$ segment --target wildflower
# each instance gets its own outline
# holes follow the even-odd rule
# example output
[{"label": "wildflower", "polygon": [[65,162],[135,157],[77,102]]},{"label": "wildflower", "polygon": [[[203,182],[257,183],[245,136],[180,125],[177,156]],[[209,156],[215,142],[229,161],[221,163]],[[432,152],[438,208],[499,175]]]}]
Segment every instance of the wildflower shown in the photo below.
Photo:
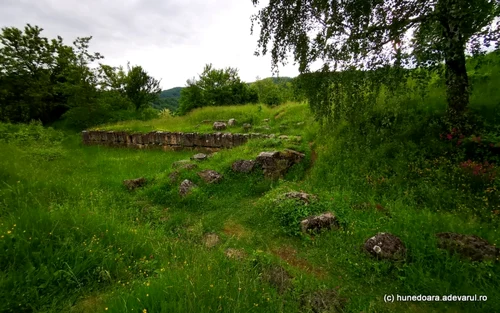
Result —
[{"label": "wildflower", "polygon": [[449,140],[451,140],[453,138],[452,134],[447,134],[446,138]]},{"label": "wildflower", "polygon": [[106,307],[105,309],[107,312],[108,308],[108,307]]},{"label": "wildflower", "polygon": [[7,230],[7,234],[10,234],[11,233],[10,229],[8,232]]},{"label": "wildflower", "polygon": [[147,309],[143,309],[143,313],[147,313]]}]

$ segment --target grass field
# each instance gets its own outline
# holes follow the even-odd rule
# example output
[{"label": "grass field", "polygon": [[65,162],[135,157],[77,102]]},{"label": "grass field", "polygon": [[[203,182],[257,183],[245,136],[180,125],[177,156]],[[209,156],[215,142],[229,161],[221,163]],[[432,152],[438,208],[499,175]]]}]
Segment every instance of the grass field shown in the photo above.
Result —
[{"label": "grass field", "polygon": [[[214,121],[227,121],[232,118],[236,119],[238,124],[233,127],[230,126],[227,131],[235,133],[255,132],[272,134],[301,135],[306,127],[313,122],[313,118],[309,113],[308,107],[301,103],[289,103],[283,106],[271,108],[264,105],[227,106],[222,109],[219,107],[208,107],[194,110],[188,115],[181,117],[168,116],[161,118],[148,121],[127,121],[115,124],[104,125],[94,128],[104,130],[122,130],[134,132],[167,131],[194,132],[192,131],[207,133],[215,132],[212,127]],[[246,123],[252,124],[251,130],[245,130],[242,125]],[[269,122],[263,121],[269,118]],[[202,121],[211,121],[205,123]]]},{"label": "grass field", "polygon": [[[300,144],[272,139],[251,141],[243,146],[219,152],[193,170],[181,170],[178,179],[171,181],[172,163],[193,156],[193,151],[134,150],[81,145],[80,134],[65,133],[35,125],[0,125],[0,312],[323,312],[500,312],[500,264],[496,261],[473,262],[437,248],[435,233],[452,232],[477,235],[494,244],[499,245],[500,182],[497,177],[471,174],[461,164],[467,160],[497,162],[497,155],[476,153],[474,137],[458,148],[455,140],[440,139],[439,117],[443,114],[441,98],[427,100],[434,110],[406,109],[394,119],[394,111],[376,111],[360,125],[340,124],[333,128],[316,124],[305,103],[289,103],[273,109],[257,105],[199,109],[186,116],[102,126],[98,129],[130,130],[209,131],[211,125],[199,124],[203,120],[225,120],[236,117],[240,126],[229,130],[240,133],[241,123],[251,123],[256,127],[271,126],[265,132],[303,136]],[[234,160],[255,158],[261,151],[279,150],[289,147],[305,153],[305,160],[293,167],[284,178],[276,181],[265,179],[259,170],[250,174],[233,173],[230,166]],[[405,261],[395,262],[374,260],[362,250],[363,242],[378,232],[389,232],[401,238],[408,251]],[[339,218],[340,228],[310,236],[300,233],[299,221],[306,216],[331,210]],[[485,295],[489,300],[480,302],[383,302],[385,295]],[[476,88],[471,107],[491,122],[495,120],[495,99],[486,91],[495,89],[489,85]],[[275,201],[284,193],[292,190],[313,193],[320,199],[306,206],[293,201]],[[195,173],[202,169],[216,170],[225,176],[219,184],[205,184]],[[178,195],[179,184],[186,177],[199,186],[185,199]],[[121,181],[145,176],[148,185],[129,192]],[[205,244],[207,234],[217,234],[220,241],[211,248]],[[494,127],[478,135],[495,143]],[[228,249],[234,253],[242,258],[227,258]],[[494,165],[486,174],[499,173]]]}]

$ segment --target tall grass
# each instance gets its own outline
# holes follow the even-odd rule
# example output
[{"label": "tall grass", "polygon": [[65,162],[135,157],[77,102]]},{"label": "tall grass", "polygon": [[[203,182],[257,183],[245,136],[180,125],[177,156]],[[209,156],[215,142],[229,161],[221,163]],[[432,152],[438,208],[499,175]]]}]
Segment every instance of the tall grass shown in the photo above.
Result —
[{"label": "tall grass", "polygon": [[[437,248],[435,234],[448,231],[481,236],[493,244],[499,244],[500,181],[497,177],[476,175],[466,166],[487,160],[496,164],[499,158],[484,143],[499,139],[495,126],[498,94],[490,84],[498,81],[497,74],[491,73],[489,82],[477,82],[473,91],[471,107],[484,124],[473,137],[458,145],[457,134],[443,133],[444,93],[438,82],[430,91],[424,107],[413,94],[391,103],[382,93],[373,109],[363,113],[354,125],[346,122],[319,127],[306,105],[291,103],[274,108],[247,106],[198,109],[184,117],[172,117],[146,122],[131,122],[103,126],[102,129],[192,131],[210,131],[211,125],[199,122],[236,118],[240,124],[248,122],[268,132],[303,136],[300,142],[276,139],[251,140],[246,145],[218,152],[192,170],[180,169],[176,179],[171,178],[173,162],[190,157],[195,151],[170,152],[83,146],[79,134],[63,133],[36,125],[0,125],[0,312],[319,312],[304,301],[316,296],[316,303],[342,302],[343,312],[499,312],[500,282],[499,262],[473,262]],[[290,148],[306,153],[305,161],[294,166],[284,178],[276,181],[266,180],[260,171],[244,174],[231,172],[231,162],[240,159],[253,159],[262,151],[280,150]],[[400,237],[409,251],[405,262],[376,261],[362,251],[363,241],[379,232],[390,232]],[[384,302],[384,294],[415,295],[487,295],[488,302]],[[303,217],[326,211],[334,212],[340,223],[339,229],[322,232],[314,236],[302,235],[298,223]],[[277,201],[282,194],[293,189],[318,194],[318,202],[305,206],[293,201]],[[205,184],[196,173],[204,169],[216,170],[225,177],[219,184]],[[146,177],[147,185],[130,192],[122,184],[123,179]],[[185,179],[191,179],[198,187],[187,197],[179,197],[179,183]],[[281,267],[289,273],[290,282],[269,279],[269,270]],[[219,235],[219,244],[209,248],[203,243],[206,233]],[[239,250],[243,259],[228,258],[225,254],[228,248]],[[496,165],[490,170],[499,175]],[[240,131],[239,126],[228,130]]]}]

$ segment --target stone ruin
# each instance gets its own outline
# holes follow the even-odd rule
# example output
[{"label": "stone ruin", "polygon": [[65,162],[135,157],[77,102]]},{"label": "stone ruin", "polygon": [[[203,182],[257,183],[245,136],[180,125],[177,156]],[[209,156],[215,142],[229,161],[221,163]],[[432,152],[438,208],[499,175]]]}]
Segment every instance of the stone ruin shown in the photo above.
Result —
[{"label": "stone ruin", "polygon": [[85,145],[101,145],[117,147],[128,147],[141,149],[158,147],[165,150],[196,149],[205,149],[211,151],[239,146],[245,144],[249,139],[260,138],[269,138],[269,135],[254,133],[244,134],[215,132],[217,133],[198,133],[168,132],[156,131],[144,134],[138,133],[128,133],[124,131],[114,131],[91,130],[82,132],[82,140]]}]

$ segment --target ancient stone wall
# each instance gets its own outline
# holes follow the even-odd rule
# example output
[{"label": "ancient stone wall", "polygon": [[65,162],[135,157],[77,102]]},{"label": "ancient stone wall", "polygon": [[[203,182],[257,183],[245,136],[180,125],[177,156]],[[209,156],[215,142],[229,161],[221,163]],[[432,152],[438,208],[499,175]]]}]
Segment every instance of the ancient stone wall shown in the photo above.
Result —
[{"label": "ancient stone wall", "polygon": [[269,135],[252,133],[251,134],[221,133],[193,133],[171,132],[165,132],[157,131],[144,134],[140,133],[129,133],[122,131],[112,131],[91,130],[82,132],[82,139],[84,144],[89,145],[101,145],[117,147],[127,147],[143,149],[144,148],[151,148],[155,147],[167,150],[173,150],[189,148],[198,149],[217,150],[225,148],[230,148],[244,144],[251,138],[269,138]]}]

